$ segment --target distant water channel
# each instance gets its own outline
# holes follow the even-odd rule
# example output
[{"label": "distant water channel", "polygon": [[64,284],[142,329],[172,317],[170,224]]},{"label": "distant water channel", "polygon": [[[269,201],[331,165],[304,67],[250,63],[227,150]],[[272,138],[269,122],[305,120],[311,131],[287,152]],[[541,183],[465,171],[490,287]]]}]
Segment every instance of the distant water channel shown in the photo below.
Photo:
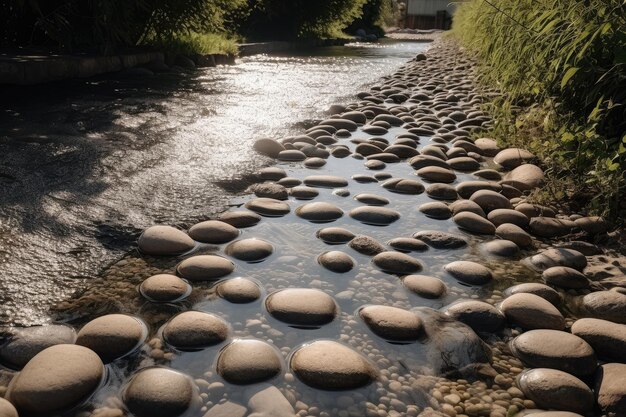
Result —
[{"label": "distant water channel", "polygon": [[103,268],[131,248],[139,232],[150,224],[161,223],[185,226],[224,210],[232,197],[246,188],[249,175],[270,161],[251,151],[252,142],[259,137],[281,138],[298,131],[324,116],[324,110],[332,104],[352,101],[356,93],[388,74],[426,48],[427,44],[403,42],[353,44],[284,55],[261,55],[240,59],[235,66],[202,69],[190,74],[161,74],[144,78],[99,78],[23,88],[0,88],[0,305],[0,324],[31,324],[45,322],[50,305],[85,287]]}]

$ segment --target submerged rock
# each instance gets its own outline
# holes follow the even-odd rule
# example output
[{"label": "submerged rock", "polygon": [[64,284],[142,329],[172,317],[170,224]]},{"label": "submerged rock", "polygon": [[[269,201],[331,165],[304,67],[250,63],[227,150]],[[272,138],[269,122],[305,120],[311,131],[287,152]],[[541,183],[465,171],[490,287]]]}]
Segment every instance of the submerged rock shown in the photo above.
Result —
[{"label": "submerged rock", "polygon": [[491,282],[493,278],[492,273],[487,267],[477,263],[469,261],[455,261],[448,264],[443,269],[459,281],[472,285],[483,285]]},{"label": "submerged rock", "polygon": [[343,252],[339,251],[331,251],[321,254],[318,258],[318,262],[327,269],[334,272],[340,273],[344,273],[352,270],[356,263],[353,258]]},{"label": "submerged rock", "polygon": [[22,328],[15,328],[11,329],[5,339],[0,345],[0,361],[6,366],[16,369],[21,369],[36,355],[40,352],[49,347],[60,344],[73,344],[76,338],[76,334],[73,328],[69,326],[58,324],[52,324],[50,325],[37,326]]},{"label": "submerged rock", "polygon": [[397,252],[385,251],[387,252],[382,252],[374,256],[372,260],[373,263],[382,270],[389,273],[405,275],[420,271],[422,267],[421,263],[411,256]]},{"label": "submerged rock", "polygon": [[253,302],[260,298],[261,294],[261,290],[256,282],[246,278],[238,277],[234,278],[228,279],[218,284],[216,291],[219,296],[232,303],[240,304]]},{"label": "submerged rock", "polygon": [[278,352],[273,346],[261,340],[249,339],[239,339],[229,344],[221,351],[217,360],[217,372],[227,381],[234,384],[250,384],[265,381],[278,375],[282,370],[282,362]]},{"label": "submerged rock", "polygon": [[318,230],[316,234],[317,237],[326,243],[331,244],[340,244],[349,242],[356,237],[352,232],[343,228],[335,227],[329,227]]},{"label": "submerged rock", "polygon": [[252,238],[250,239],[244,239],[236,241],[228,245],[225,249],[226,254],[234,258],[247,262],[259,262],[270,256],[273,252],[273,246],[268,242],[261,239]]}]

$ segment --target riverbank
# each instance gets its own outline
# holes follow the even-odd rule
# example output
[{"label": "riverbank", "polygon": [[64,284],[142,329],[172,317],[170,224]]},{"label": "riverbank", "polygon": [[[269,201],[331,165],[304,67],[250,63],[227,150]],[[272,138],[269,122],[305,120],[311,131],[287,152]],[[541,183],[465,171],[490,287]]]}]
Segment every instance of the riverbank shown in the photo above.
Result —
[{"label": "riverbank", "polygon": [[[626,299],[620,255],[594,245],[593,240],[609,231],[603,219],[578,216],[525,202],[527,192],[542,185],[541,161],[521,149],[499,149],[494,140],[471,137],[492,123],[480,108],[495,92],[477,89],[473,62],[452,43],[440,42],[358,96],[359,100],[333,107],[335,116],[298,129],[286,139],[257,141],[254,149],[272,158],[263,160],[269,167],[257,171],[248,194],[232,202],[231,211],[207,217],[186,231],[164,226],[147,228],[139,240],[138,249],[106,270],[100,280],[52,308],[51,316],[79,330],[79,344],[98,352],[114,375],[74,416],[118,415],[128,410],[137,415],[151,415],[155,410],[134,398],[146,396],[161,410],[174,402],[185,415],[212,417],[226,411],[242,416],[261,412],[277,416],[511,416],[539,409],[554,409],[584,415],[620,414],[626,397],[622,377]],[[171,381],[167,393],[153,391],[148,366],[173,368],[153,376]],[[75,353],[62,348],[43,357],[67,367]],[[17,403],[23,410],[46,388],[35,383],[29,387],[30,401]],[[108,327],[123,335],[124,344],[110,342]],[[70,390],[77,402],[96,389]],[[83,368],[71,368],[73,379],[86,379]],[[48,327],[42,327],[39,340],[46,340]],[[12,387],[19,392],[21,375]],[[97,358],[88,360],[98,370]]]}]

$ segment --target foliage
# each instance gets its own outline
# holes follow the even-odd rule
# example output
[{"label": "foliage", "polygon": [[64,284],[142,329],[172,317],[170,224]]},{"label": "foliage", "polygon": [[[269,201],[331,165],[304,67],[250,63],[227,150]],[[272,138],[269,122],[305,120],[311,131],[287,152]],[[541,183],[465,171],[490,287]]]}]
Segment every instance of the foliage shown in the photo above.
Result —
[{"label": "foliage", "polygon": [[591,200],[591,207],[597,211],[612,210],[614,215],[623,199],[626,183],[624,175],[626,168],[626,44],[626,2],[622,0],[519,0],[515,2],[504,0],[474,0],[461,5],[456,13],[453,31],[455,36],[478,54],[483,81],[505,93],[505,99],[494,108],[500,131],[495,131],[505,143],[521,143],[551,161],[554,176],[574,178],[578,194],[586,188],[598,194]]},{"label": "foliage", "polygon": [[153,45],[165,49],[171,52],[187,55],[199,54],[203,55],[212,54],[225,54],[236,55],[238,51],[237,41],[222,34],[189,32],[191,33],[177,34],[165,40],[161,44],[159,40],[151,39],[148,41]]},{"label": "foliage", "polygon": [[358,29],[364,29],[369,33],[373,33],[380,37],[384,36],[384,27],[393,26],[397,20],[398,6],[396,0],[368,0],[363,6],[362,11],[362,15],[351,23],[347,30],[351,33],[355,33]]}]

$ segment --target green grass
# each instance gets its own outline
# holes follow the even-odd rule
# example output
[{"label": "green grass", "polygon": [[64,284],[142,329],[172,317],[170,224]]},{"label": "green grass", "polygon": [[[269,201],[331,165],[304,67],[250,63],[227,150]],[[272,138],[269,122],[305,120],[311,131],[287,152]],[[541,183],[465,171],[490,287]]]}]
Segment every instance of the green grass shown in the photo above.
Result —
[{"label": "green grass", "polygon": [[188,34],[178,34],[169,39],[152,43],[150,43],[163,49],[168,51],[187,55],[198,54],[204,55],[213,54],[224,54],[235,55],[238,51],[237,41],[234,39],[223,34],[209,33],[200,33],[192,32]]}]

